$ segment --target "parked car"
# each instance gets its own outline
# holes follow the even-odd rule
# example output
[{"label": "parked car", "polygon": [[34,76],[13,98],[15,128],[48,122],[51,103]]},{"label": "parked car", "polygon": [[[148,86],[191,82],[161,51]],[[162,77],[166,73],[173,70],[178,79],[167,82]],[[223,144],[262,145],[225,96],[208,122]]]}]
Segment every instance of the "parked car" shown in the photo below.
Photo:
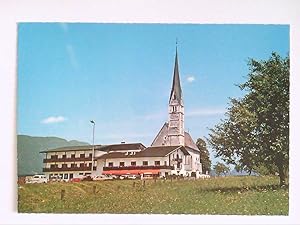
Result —
[{"label": "parked car", "polygon": [[137,179],[137,176],[135,175],[128,175],[128,177],[126,178],[131,179]]},{"label": "parked car", "polygon": [[79,182],[83,179],[79,178],[72,178],[68,181],[73,182]]},{"label": "parked car", "polygon": [[31,179],[27,180],[26,184],[27,183],[47,183],[48,181],[47,177],[44,175],[34,175]]},{"label": "parked car", "polygon": [[49,179],[49,182],[61,182],[62,180],[60,176],[56,175],[53,176],[52,175]]},{"label": "parked car", "polygon": [[94,181],[108,180],[112,180],[114,178],[112,176],[104,175],[98,175],[94,177],[93,178]]},{"label": "parked car", "polygon": [[83,177],[81,180],[82,181],[93,181],[93,178],[92,177],[88,175],[88,176]]}]

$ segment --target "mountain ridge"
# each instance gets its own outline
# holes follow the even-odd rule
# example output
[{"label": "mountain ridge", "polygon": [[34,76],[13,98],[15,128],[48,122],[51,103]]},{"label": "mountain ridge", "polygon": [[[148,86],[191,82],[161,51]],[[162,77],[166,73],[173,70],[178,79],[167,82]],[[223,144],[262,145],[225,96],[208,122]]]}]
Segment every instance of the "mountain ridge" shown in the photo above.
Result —
[{"label": "mountain ridge", "polygon": [[43,163],[43,155],[39,152],[43,150],[70,146],[89,145],[89,143],[75,140],[71,140],[69,141],[65,139],[58,137],[53,136],[47,137],[32,136],[28,135],[21,134],[17,136],[17,154],[18,176],[34,174],[42,173]]}]

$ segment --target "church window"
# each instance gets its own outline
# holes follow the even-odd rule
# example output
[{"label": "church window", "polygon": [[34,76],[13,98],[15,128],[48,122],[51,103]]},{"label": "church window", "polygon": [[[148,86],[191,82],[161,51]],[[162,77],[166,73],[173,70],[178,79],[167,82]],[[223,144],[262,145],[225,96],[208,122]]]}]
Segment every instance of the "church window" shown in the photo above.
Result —
[{"label": "church window", "polygon": [[108,165],[108,167],[113,167],[113,162],[109,162]]},{"label": "church window", "polygon": [[131,164],[131,166],[136,166],[136,161],[132,161]]}]

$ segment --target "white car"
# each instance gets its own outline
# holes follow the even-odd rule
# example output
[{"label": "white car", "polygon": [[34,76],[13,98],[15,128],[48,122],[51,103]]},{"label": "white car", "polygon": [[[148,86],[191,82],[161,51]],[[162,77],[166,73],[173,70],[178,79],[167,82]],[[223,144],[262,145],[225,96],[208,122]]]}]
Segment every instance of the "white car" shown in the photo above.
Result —
[{"label": "white car", "polygon": [[47,183],[48,181],[47,177],[44,175],[34,175],[32,178],[27,181],[27,183]]},{"label": "white car", "polygon": [[94,177],[93,178],[94,181],[108,180],[112,180],[113,178],[111,176],[103,175],[98,175]]},{"label": "white car", "polygon": [[137,176],[135,175],[130,175],[126,178],[129,179],[137,179]]}]

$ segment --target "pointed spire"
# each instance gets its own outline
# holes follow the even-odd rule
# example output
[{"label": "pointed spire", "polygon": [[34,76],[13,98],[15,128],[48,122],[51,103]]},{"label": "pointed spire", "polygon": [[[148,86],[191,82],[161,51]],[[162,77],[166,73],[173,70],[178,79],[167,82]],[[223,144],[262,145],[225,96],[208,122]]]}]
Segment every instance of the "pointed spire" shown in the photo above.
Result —
[{"label": "pointed spire", "polygon": [[176,51],[175,62],[174,71],[172,87],[169,102],[170,102],[173,95],[174,95],[177,100],[182,100],[182,92],[180,83],[179,72],[178,62],[177,45],[177,38],[176,41]]}]

